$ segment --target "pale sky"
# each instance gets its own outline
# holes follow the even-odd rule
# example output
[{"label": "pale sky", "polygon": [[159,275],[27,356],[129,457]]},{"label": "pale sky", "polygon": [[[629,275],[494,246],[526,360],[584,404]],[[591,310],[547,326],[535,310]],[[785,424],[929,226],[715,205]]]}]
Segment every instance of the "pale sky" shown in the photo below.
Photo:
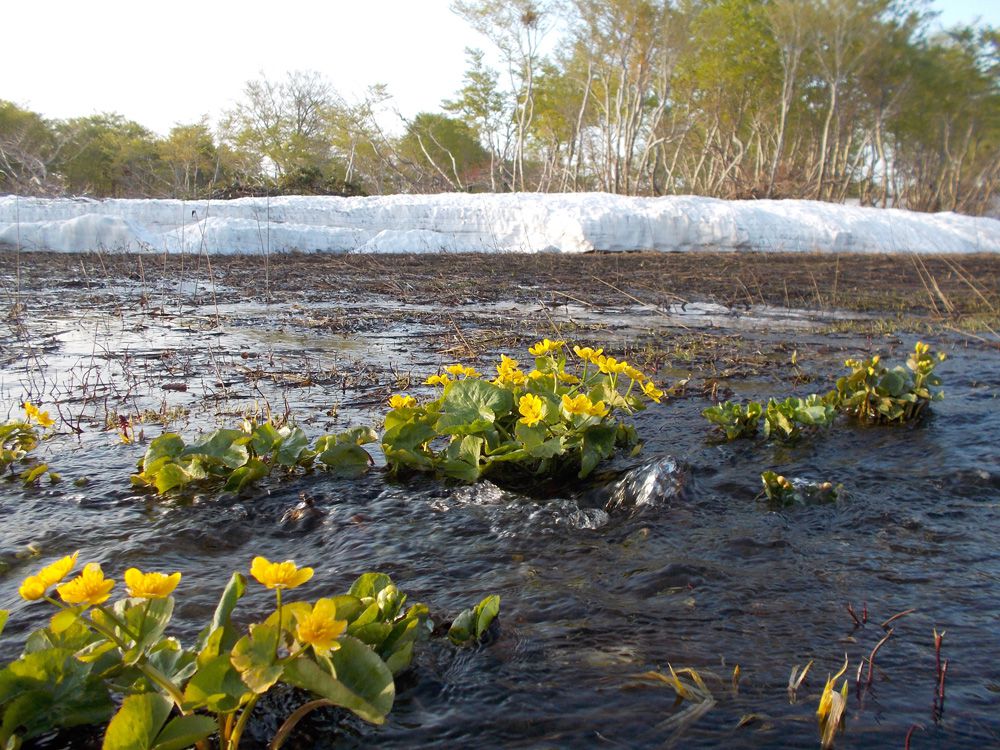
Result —
[{"label": "pale sky", "polygon": [[[173,0],[163,3],[116,0],[7,0],[2,11],[4,63],[0,77],[0,97],[54,119],[115,111],[163,135],[176,123],[192,123],[207,114],[212,123],[239,98],[245,82],[264,73],[275,80],[292,70],[314,70],[324,74],[344,97],[353,102],[373,83],[387,83],[396,108],[408,118],[420,111],[435,111],[443,98],[451,97],[460,85],[466,62],[464,47],[490,45],[449,10],[449,0],[200,0]],[[1000,4],[978,0],[935,0],[930,4],[941,12],[945,26],[976,19],[1000,26]]]}]

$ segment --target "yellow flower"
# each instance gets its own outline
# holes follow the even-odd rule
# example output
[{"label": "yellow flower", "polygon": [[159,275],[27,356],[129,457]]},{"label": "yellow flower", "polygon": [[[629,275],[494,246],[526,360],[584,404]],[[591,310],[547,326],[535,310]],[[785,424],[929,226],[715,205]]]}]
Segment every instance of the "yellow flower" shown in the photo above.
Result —
[{"label": "yellow flower", "polygon": [[453,381],[446,375],[434,375],[427,378],[424,382],[425,385],[437,385],[446,386]]},{"label": "yellow flower", "polygon": [[543,412],[543,403],[540,397],[532,394],[526,394],[520,398],[518,406],[519,412],[522,416],[519,421],[529,427],[533,426],[542,420]]},{"label": "yellow flower", "polygon": [[576,346],[574,346],[573,350],[580,358],[593,364],[597,364],[597,360],[603,353],[603,348],[595,350],[589,347],[583,348]]},{"label": "yellow flower", "polygon": [[54,585],[62,581],[72,570],[75,566],[79,552],[76,552],[72,555],[66,556],[42,569],[36,576],[48,587]]},{"label": "yellow flower", "polygon": [[460,364],[454,364],[444,368],[446,372],[456,377],[456,378],[462,376],[466,378],[473,378],[480,377],[480,373],[472,367],[467,367]]},{"label": "yellow flower", "polygon": [[915,345],[914,350],[917,355],[926,354],[929,350],[929,345],[923,343],[918,341]]},{"label": "yellow flower", "polygon": [[290,560],[280,563],[272,563],[262,556],[258,556],[253,559],[250,571],[252,576],[264,586],[274,589],[289,589],[294,588],[308,581],[313,575],[313,569],[309,567],[298,568],[294,562]]},{"label": "yellow flower", "polygon": [[564,410],[571,415],[581,415],[603,417],[609,412],[603,401],[593,403],[586,394],[580,394],[575,397],[571,397],[567,395],[562,395],[562,405]]},{"label": "yellow flower", "polygon": [[547,353],[560,350],[565,344],[567,342],[561,340],[553,341],[546,338],[542,341],[537,343],[528,349],[529,353],[535,356],[541,356]]},{"label": "yellow flower", "polygon": [[538,380],[542,378],[546,377],[546,374],[541,372],[535,369],[528,373],[528,378],[532,380]]},{"label": "yellow flower", "polygon": [[645,383],[647,379],[644,373],[643,373],[634,367],[630,365],[623,363],[624,366],[622,372],[635,381],[641,384]]},{"label": "yellow flower", "polygon": [[311,645],[318,655],[326,655],[331,651],[339,649],[340,645],[336,640],[345,632],[348,621],[335,619],[336,608],[332,599],[320,598],[308,614],[296,612],[297,625],[295,632],[296,639],[301,643]]},{"label": "yellow flower", "polygon": [[642,383],[642,390],[645,395],[656,403],[660,403],[661,399],[665,393],[656,387],[650,380],[646,382]]},{"label": "yellow flower", "polygon": [[527,381],[527,377],[522,371],[518,369],[518,361],[508,357],[505,355],[501,355],[501,361],[497,368],[498,376],[492,383],[503,386],[507,385],[516,386],[522,385]]},{"label": "yellow flower", "polygon": [[569,384],[578,384],[581,382],[579,377],[565,372],[560,371],[557,374],[560,381]]},{"label": "yellow flower", "polygon": [[54,422],[51,418],[48,412],[43,412],[29,401],[25,401],[23,408],[29,421],[36,421],[40,426],[47,427],[53,426]]},{"label": "yellow flower", "polygon": [[181,573],[177,572],[167,575],[157,572],[143,573],[136,568],[130,568],[124,572],[124,578],[130,597],[150,599],[164,598],[171,594],[178,584],[181,578]]},{"label": "yellow flower", "polygon": [[57,591],[64,602],[68,604],[84,604],[91,606],[100,604],[108,599],[115,582],[105,578],[100,563],[88,563],[81,574],[67,583],[58,587]]},{"label": "yellow flower", "polygon": [[616,359],[612,357],[606,357],[602,355],[591,361],[597,364],[601,372],[608,374],[622,373],[630,366],[624,361],[620,362]]},{"label": "yellow flower", "polygon": [[48,587],[42,579],[38,576],[29,576],[24,580],[19,589],[19,593],[22,598],[28,601],[34,601],[42,598],[45,594]]},{"label": "yellow flower", "polygon": [[410,408],[416,406],[416,399],[406,394],[395,394],[389,400],[389,404],[392,409]]}]

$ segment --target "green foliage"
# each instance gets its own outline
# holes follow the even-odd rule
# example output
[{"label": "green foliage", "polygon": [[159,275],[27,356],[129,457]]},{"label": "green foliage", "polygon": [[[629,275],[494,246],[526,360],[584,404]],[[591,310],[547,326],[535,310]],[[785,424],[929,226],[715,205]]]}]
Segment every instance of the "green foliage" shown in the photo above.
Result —
[{"label": "green foliage", "polygon": [[804,399],[792,397],[779,401],[770,398],[765,408],[760,402],[750,401],[744,406],[731,402],[725,402],[703,410],[702,415],[721,429],[728,440],[756,437],[762,421],[765,438],[775,437],[788,442],[793,442],[800,438],[805,431],[832,425],[836,413],[834,408],[814,393]]},{"label": "green foliage", "polygon": [[226,491],[240,492],[271,473],[277,466],[289,471],[297,469],[310,469],[318,465],[337,475],[356,476],[366,472],[371,463],[370,455],[360,446],[377,440],[377,435],[369,428],[355,428],[339,434],[321,436],[311,448],[308,438],[300,428],[290,425],[278,427],[269,421],[258,425],[247,420],[241,430],[221,429],[202,437],[200,441],[188,444],[178,434],[166,433],[154,439],[138,463],[138,473],[132,476],[133,485],[153,488],[162,494],[197,481],[223,482]]},{"label": "green foliage", "polygon": [[0,425],[0,474],[17,465],[24,467],[17,475],[25,486],[34,485],[47,471],[51,482],[58,482],[61,478],[57,473],[50,471],[47,464],[34,462],[31,452],[38,446],[43,436],[38,427],[46,428],[52,426],[53,422],[47,412],[43,412],[27,401],[24,405],[25,418],[10,420]]},{"label": "green foliage", "polygon": [[464,121],[438,114],[424,112],[418,114],[408,123],[406,131],[399,144],[399,152],[405,161],[420,166],[442,181],[442,186],[461,190],[482,171],[488,170],[490,159],[488,152],[481,145],[474,129]]},{"label": "green foliage", "polygon": [[[276,609],[243,632],[233,624],[232,615],[246,592],[246,578],[234,572],[210,621],[189,650],[167,633],[175,606],[173,592],[181,577],[129,570],[125,574],[128,595],[106,605],[110,587],[98,566],[88,565],[83,574],[58,588],[62,603],[51,596],[46,599],[58,608],[49,625],[29,635],[22,656],[0,669],[0,746],[11,747],[55,729],[109,721],[104,736],[104,749],[181,750],[218,734],[219,750],[235,750],[258,699],[281,682],[312,693],[317,700],[291,715],[271,745],[278,748],[304,714],[319,705],[339,706],[374,724],[383,723],[395,700],[394,676],[410,666],[416,642],[428,638],[433,628],[426,606],[417,602],[405,608],[407,597],[384,573],[366,573],[358,578],[347,593],[315,601],[282,601],[282,591],[297,588],[313,574],[289,561],[278,564],[257,557],[250,570],[259,583],[276,590]],[[76,555],[51,564],[22,584],[21,597],[36,602],[73,570]],[[478,638],[498,612],[499,598],[489,596],[476,609],[469,631]],[[116,713],[112,694],[124,696]],[[7,614],[0,612],[0,632]]]},{"label": "green foliage", "polygon": [[727,401],[705,409],[701,413],[707,420],[719,426],[725,434],[727,441],[756,436],[763,410],[760,403],[751,401],[744,406],[734,402]]},{"label": "green foliage", "polygon": [[452,642],[456,645],[462,646],[477,643],[483,636],[499,613],[500,597],[496,595],[491,595],[486,597],[471,609],[464,610],[455,619],[449,628],[448,635]]},{"label": "green foliage", "polygon": [[827,502],[836,500],[842,489],[841,485],[834,485],[829,482],[815,483],[797,479],[789,479],[772,471],[766,471],[761,474],[763,487],[762,494],[770,503],[784,506],[812,502]]},{"label": "green foliage", "polygon": [[381,442],[391,471],[407,469],[430,472],[471,483],[485,476],[501,479],[559,475],[570,470],[585,478],[599,462],[611,456],[618,447],[634,447],[637,443],[636,431],[615,418],[619,414],[631,414],[644,409],[646,400],[658,401],[664,394],[634,367],[589,349],[574,348],[580,361],[576,374],[568,370],[564,342],[543,341],[528,350],[535,356],[535,369],[525,374],[515,360],[503,356],[497,368],[497,378],[486,382],[474,369],[455,364],[446,368],[449,375],[433,376],[426,382],[443,386],[439,396],[421,405],[409,395],[393,396]]},{"label": "green foliage", "polygon": [[890,370],[881,364],[880,356],[876,355],[867,360],[846,360],[845,365],[852,371],[837,380],[836,388],[828,394],[827,400],[839,410],[865,423],[873,424],[911,421],[920,416],[930,403],[943,398],[943,391],[934,389],[941,385],[941,379],[934,372],[936,365],[947,357],[942,353],[932,353],[926,344],[917,342],[904,367],[896,366]]},{"label": "green foliage", "polygon": [[776,436],[787,442],[793,442],[799,439],[804,431],[832,425],[836,415],[834,407],[813,393],[804,399],[790,397],[780,402],[770,398],[764,416],[764,437]]}]

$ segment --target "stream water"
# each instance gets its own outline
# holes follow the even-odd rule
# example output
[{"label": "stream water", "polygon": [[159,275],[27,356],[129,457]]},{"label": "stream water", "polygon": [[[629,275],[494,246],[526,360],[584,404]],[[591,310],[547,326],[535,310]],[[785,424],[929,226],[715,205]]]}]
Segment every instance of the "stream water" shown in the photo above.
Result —
[{"label": "stream water", "polygon": [[[205,623],[231,570],[247,570],[254,555],[312,565],[317,575],[296,593],[307,599],[342,591],[364,570],[383,571],[442,623],[491,592],[501,595],[500,623],[485,644],[463,651],[438,638],[418,648],[412,669],[397,680],[397,700],[385,726],[375,728],[336,711],[314,713],[289,746],[408,747],[818,747],[815,710],[825,679],[848,658],[851,689],[840,748],[900,747],[914,724],[912,748],[979,748],[1000,745],[1000,352],[952,346],[941,370],[947,393],[930,416],[911,428],[863,428],[843,422],[792,447],[758,441],[711,443],[701,398],[686,398],[651,409],[634,418],[645,445],[640,456],[610,462],[589,483],[552,488],[542,497],[512,493],[488,483],[460,487],[424,478],[391,482],[378,467],[360,480],[336,480],[322,474],[268,480],[243,498],[206,491],[167,501],[131,489],[128,480],[142,447],[121,445],[112,433],[89,429],[45,443],[41,455],[67,478],[89,477],[85,489],[66,482],[27,489],[13,482],[0,485],[0,551],[11,570],[0,579],[0,608],[12,610],[0,656],[13,658],[26,632],[41,623],[44,607],[19,600],[16,586],[37,565],[76,550],[119,578],[126,567],[184,571],[172,631],[188,643]],[[353,402],[325,356],[335,357],[341,372],[375,358],[402,368],[434,367],[441,356],[420,356],[411,325],[396,332],[316,343],[315,385],[292,392],[292,407],[308,414],[340,398],[340,428],[373,411],[356,388]],[[167,351],[194,362],[217,356],[241,367],[240,352],[262,348],[259,330],[200,331],[173,321],[188,336],[184,345],[156,331],[110,332],[110,340],[125,341],[132,358],[122,371],[121,349],[100,361],[111,398],[120,397],[136,361],[154,362],[161,385],[184,374],[163,371]],[[70,389],[74,370],[100,359],[95,336],[81,340],[64,321],[50,323],[50,349],[44,350],[46,387]],[[776,508],[756,499],[761,470],[844,484],[837,502]],[[255,398],[254,390],[223,375],[196,379],[185,393],[136,388],[154,409],[161,398],[188,407],[225,387],[232,401]],[[673,689],[642,674],[670,669],[697,669],[713,696],[700,705],[676,701]],[[262,705],[248,731],[248,746],[264,742],[298,697],[279,691]],[[878,653],[872,686],[855,690],[854,671],[885,634],[879,623],[910,608]],[[31,372],[26,355],[9,357],[0,373],[0,394],[13,403]],[[765,376],[730,383],[740,398],[766,397],[784,386]],[[941,654],[948,662],[945,700],[938,702],[933,630],[946,631]],[[259,586],[244,598],[238,611],[247,621],[266,612],[273,602]],[[795,702],[788,695],[789,672],[815,660]],[[318,511],[303,522],[289,522],[285,515],[305,494]],[[267,335],[271,352],[301,351],[302,341]],[[818,369],[838,373],[844,338]],[[859,628],[846,610],[848,603],[870,620]],[[179,429],[188,434],[201,418],[189,415]],[[38,559],[17,556],[30,545],[42,551]],[[56,748],[68,741],[62,734],[40,744]],[[320,417],[307,430],[313,436],[324,426]],[[743,677],[735,688],[731,676],[737,664]]]}]

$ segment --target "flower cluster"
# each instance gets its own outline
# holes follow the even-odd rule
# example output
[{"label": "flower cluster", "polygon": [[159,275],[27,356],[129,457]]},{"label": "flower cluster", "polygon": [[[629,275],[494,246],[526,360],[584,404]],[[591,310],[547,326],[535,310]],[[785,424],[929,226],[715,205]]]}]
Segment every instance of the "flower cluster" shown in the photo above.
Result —
[{"label": "flower cluster", "polygon": [[555,474],[575,465],[582,477],[617,448],[637,443],[634,429],[615,419],[644,409],[648,401],[659,403],[665,394],[645,373],[626,361],[606,355],[602,349],[572,347],[573,359],[566,341],[544,339],[527,348],[535,367],[527,370],[515,357],[501,355],[493,380],[485,380],[475,368],[455,363],[444,368],[444,373],[429,376],[424,384],[442,386],[436,397],[423,403],[403,393],[390,398],[382,444],[391,470],[402,467],[435,472],[475,482],[484,472]]}]

